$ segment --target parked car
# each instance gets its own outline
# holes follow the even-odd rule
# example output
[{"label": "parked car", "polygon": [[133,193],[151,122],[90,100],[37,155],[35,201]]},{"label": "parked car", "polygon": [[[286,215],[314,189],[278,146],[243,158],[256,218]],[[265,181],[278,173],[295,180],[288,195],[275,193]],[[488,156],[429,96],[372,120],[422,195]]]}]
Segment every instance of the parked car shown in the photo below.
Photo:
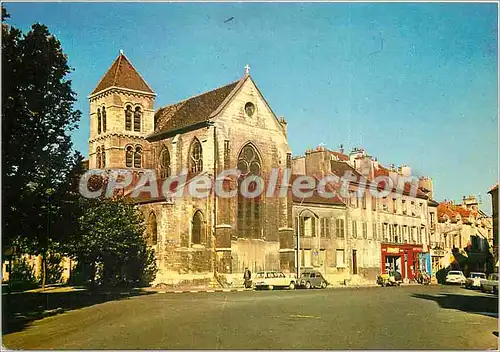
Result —
[{"label": "parked car", "polygon": [[482,280],[486,279],[486,275],[485,273],[477,272],[471,272],[466,280],[465,285],[466,288],[474,289],[475,288],[480,288],[481,284],[481,280]]},{"label": "parked car", "polygon": [[315,271],[309,270],[311,271],[304,271],[301,275],[299,279],[297,281],[297,287],[306,288],[306,289],[315,288],[325,288],[329,285],[327,281],[319,271]]},{"label": "parked car", "polygon": [[488,279],[481,280],[480,287],[482,292],[491,292],[495,294],[498,294],[498,273],[494,273],[489,275]]},{"label": "parked car", "polygon": [[447,275],[445,280],[445,284],[461,284],[461,285],[465,284],[466,280],[466,278],[463,273],[462,271],[454,270],[450,271],[449,271]]},{"label": "parked car", "polygon": [[254,289],[263,289],[265,288],[271,290],[278,287],[284,288],[288,288],[292,290],[295,289],[296,283],[296,279],[291,277],[287,277],[284,273],[277,271],[262,271],[256,273],[253,279],[254,283]]}]

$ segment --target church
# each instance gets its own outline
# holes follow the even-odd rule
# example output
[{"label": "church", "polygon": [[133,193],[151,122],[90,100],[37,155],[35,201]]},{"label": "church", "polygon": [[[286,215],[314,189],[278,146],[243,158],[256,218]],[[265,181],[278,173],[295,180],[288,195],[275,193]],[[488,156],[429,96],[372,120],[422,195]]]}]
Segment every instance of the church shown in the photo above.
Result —
[{"label": "church", "polygon": [[176,284],[186,281],[203,283],[216,276],[223,279],[227,273],[240,277],[247,266],[253,272],[261,270],[280,270],[293,273],[295,269],[295,245],[292,212],[292,196],[287,192],[281,197],[267,197],[263,194],[253,198],[244,197],[240,194],[238,186],[245,176],[259,176],[267,183],[273,171],[291,168],[291,152],[287,139],[287,125],[285,119],[276,115],[251,77],[248,66],[240,79],[223,86],[164,107],[155,107],[156,94],[121,51],[117,58],[89,96],[90,112],[89,169],[126,168],[139,172],[146,169],[154,170],[160,180],[187,171],[188,180],[198,175],[213,177],[228,169],[237,169],[243,175],[228,187],[239,191],[236,197],[222,198],[212,194],[204,198],[186,196],[174,199],[162,197],[140,198],[137,202],[144,215],[147,225],[146,236],[148,244],[155,249],[158,269],[155,283]]}]

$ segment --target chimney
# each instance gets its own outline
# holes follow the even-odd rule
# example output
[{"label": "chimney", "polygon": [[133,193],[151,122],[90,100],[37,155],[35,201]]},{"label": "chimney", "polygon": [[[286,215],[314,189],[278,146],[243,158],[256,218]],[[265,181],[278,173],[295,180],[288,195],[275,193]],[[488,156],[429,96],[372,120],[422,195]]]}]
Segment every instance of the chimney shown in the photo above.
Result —
[{"label": "chimney", "polygon": [[340,144],[340,149],[339,150],[341,154],[344,154],[344,148],[343,144]]},{"label": "chimney", "polygon": [[282,116],[281,115],[278,119],[279,122],[283,130],[285,136],[287,136],[287,124],[286,119]]}]

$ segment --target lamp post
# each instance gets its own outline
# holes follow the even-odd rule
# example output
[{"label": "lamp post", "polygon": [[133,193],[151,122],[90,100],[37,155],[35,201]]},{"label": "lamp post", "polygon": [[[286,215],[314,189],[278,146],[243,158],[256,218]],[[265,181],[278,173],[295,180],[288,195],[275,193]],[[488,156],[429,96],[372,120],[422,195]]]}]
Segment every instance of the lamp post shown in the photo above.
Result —
[{"label": "lamp post", "polygon": [[207,125],[213,127],[213,158],[214,156],[213,163],[213,205],[212,238],[213,260],[213,274],[217,282],[217,262],[216,239],[216,235],[217,213],[217,197],[215,187],[217,168],[217,151],[216,128],[216,124],[212,121],[208,121]]},{"label": "lamp post", "polygon": [[[297,280],[300,276],[300,236],[301,220],[300,222],[301,214],[307,209],[302,209],[302,210],[298,212],[297,216],[298,222],[297,227],[296,246],[297,247],[296,254],[296,270]],[[304,199],[305,198],[303,198],[300,204],[301,206]]]}]

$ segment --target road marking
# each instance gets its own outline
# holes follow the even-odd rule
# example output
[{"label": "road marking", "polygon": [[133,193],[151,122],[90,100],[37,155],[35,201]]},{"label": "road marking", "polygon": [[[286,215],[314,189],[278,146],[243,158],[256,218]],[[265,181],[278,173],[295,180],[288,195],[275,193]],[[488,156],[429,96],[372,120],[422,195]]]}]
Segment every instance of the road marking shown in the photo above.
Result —
[{"label": "road marking", "polygon": [[206,292],[214,293],[216,291],[214,290],[207,290]]},{"label": "road marking", "polygon": [[184,291],[172,291],[175,293],[182,293]]},{"label": "road marking", "polygon": [[195,290],[190,290],[189,292],[192,293],[196,293],[200,291]]},{"label": "road marking", "polygon": [[295,318],[306,318],[319,319],[323,319],[320,317],[313,316],[307,315],[290,315],[290,317]]}]

